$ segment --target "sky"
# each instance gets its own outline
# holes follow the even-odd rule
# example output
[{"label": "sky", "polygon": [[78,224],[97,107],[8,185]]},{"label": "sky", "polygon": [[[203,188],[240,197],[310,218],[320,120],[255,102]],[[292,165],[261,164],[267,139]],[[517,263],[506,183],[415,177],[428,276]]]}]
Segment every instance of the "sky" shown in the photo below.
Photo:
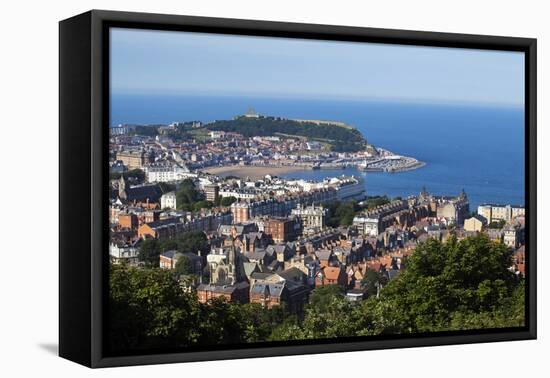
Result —
[{"label": "sky", "polygon": [[113,28],[110,32],[111,62],[111,94],[146,94],[249,95],[269,97],[288,97],[360,100],[379,99],[449,103],[478,103],[509,106],[524,106],[524,53],[516,52],[345,42],[264,37],[234,36],[215,34]]}]

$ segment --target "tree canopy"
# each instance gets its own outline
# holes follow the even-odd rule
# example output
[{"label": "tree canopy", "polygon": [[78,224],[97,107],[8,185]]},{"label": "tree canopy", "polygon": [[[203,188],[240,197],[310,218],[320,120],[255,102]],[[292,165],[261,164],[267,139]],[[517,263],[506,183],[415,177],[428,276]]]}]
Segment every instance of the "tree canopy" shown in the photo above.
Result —
[{"label": "tree canopy", "polygon": [[176,279],[176,273],[158,268],[144,269],[121,266],[111,266],[110,274],[108,337],[110,353],[126,353],[133,351],[157,349],[162,350],[193,346],[199,346],[267,341],[276,325],[283,321],[284,306],[268,310],[257,304],[248,304],[244,305],[229,303],[222,299],[215,299],[207,304],[200,304],[195,295],[183,291]]},{"label": "tree canopy", "polygon": [[356,201],[334,201],[322,205],[328,209],[327,219],[326,224],[331,227],[347,226],[352,225],[354,216],[360,211],[360,207]]},{"label": "tree canopy", "polygon": [[194,203],[200,200],[201,198],[200,192],[196,189],[192,179],[186,179],[181,182],[180,187],[176,194],[176,202],[179,209],[188,211],[192,211]]},{"label": "tree canopy", "polygon": [[205,252],[209,248],[206,236],[202,231],[191,231],[181,235],[180,237],[173,239],[162,239],[162,240],[151,238],[146,239],[139,245],[138,259],[147,266],[151,267],[155,267],[159,266],[159,258],[161,253],[165,251],[174,250],[183,253],[189,252],[196,254],[200,251]]},{"label": "tree canopy", "polygon": [[193,269],[192,262],[187,256],[183,255],[178,258],[176,263],[175,266],[175,273],[180,276],[186,276],[194,273]]},{"label": "tree canopy", "polygon": [[[143,183],[145,180],[145,173],[143,170],[139,169],[133,169],[122,173],[122,175],[125,179],[129,179],[136,183]],[[119,173],[110,173],[110,179],[112,180],[116,180],[120,179],[121,174]]]},{"label": "tree canopy", "polygon": [[161,245],[159,240],[152,238],[148,238],[141,242],[138,253],[138,259],[142,262],[147,266],[159,266],[159,259],[161,251]]},{"label": "tree canopy", "polygon": [[186,347],[195,344],[200,335],[198,329],[200,310],[198,303],[192,295],[184,293],[174,279],[173,274],[158,268],[152,269],[144,269],[112,266],[110,272],[109,289],[109,317],[108,326],[110,350],[114,353],[121,353],[141,349]]},{"label": "tree canopy", "polygon": [[221,120],[213,122],[207,125],[208,130],[217,130],[229,132],[238,132],[246,137],[261,136],[273,136],[279,134],[301,136],[329,143],[333,151],[342,152],[354,152],[366,149],[367,142],[361,133],[356,129],[352,127],[345,127],[337,125],[321,124],[320,125],[312,122],[299,122],[287,119],[271,117],[252,118],[238,117],[232,120]]},{"label": "tree canopy", "polygon": [[503,244],[490,241],[487,236],[482,234],[459,241],[454,237],[444,243],[431,238],[426,242],[419,245],[413,254],[409,257],[406,270],[383,289],[379,301],[367,301],[380,320],[391,321],[390,331],[407,332],[429,332],[451,330],[458,320],[467,318],[471,326],[476,327],[472,319],[495,318],[495,326],[511,326],[517,322],[508,317],[506,321],[502,315],[509,312],[513,307],[510,302],[512,297],[520,301],[522,286],[519,278],[508,269],[512,266],[512,251]]},{"label": "tree canopy", "polygon": [[233,203],[237,201],[237,198],[233,196],[228,196],[230,197],[219,197],[219,205],[224,207],[228,207],[232,205]]}]

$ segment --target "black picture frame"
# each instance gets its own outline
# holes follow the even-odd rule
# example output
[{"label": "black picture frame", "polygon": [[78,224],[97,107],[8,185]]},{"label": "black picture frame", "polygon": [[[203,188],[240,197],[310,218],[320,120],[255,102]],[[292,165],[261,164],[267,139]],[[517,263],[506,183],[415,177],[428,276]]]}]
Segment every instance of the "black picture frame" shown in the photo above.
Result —
[{"label": "black picture frame", "polygon": [[[537,334],[536,295],[536,39],[397,30],[184,16],[93,10],[60,22],[59,29],[59,220],[59,356],[90,367],[101,367],[258,357],[456,344],[535,339]],[[108,257],[104,251],[108,241],[107,185],[108,167],[105,161],[108,151],[109,90],[108,28],[113,26],[148,29],[329,40],[517,51],[525,52],[525,129],[526,244],[528,251],[526,258],[526,326],[522,328],[478,331],[372,337],[365,339],[318,340],[297,345],[292,344],[244,345],[183,352],[179,351],[140,355],[110,356],[106,353],[104,333]]]}]

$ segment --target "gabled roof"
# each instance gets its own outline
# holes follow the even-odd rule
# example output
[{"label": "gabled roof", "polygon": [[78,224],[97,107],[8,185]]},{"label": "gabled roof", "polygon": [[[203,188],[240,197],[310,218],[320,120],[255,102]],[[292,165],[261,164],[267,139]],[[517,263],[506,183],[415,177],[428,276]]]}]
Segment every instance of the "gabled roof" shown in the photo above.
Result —
[{"label": "gabled roof", "polygon": [[255,249],[255,251],[251,253],[250,252],[245,254],[246,257],[251,260],[263,260],[266,255],[266,251],[262,249]]},{"label": "gabled roof", "polygon": [[160,256],[167,258],[174,259],[178,259],[182,256],[184,256],[194,261],[201,260],[201,257],[193,253],[189,252],[182,253],[177,251],[178,250],[168,250],[170,251],[165,251],[160,254]]},{"label": "gabled roof", "polygon": [[247,277],[251,277],[253,273],[259,273],[260,271],[260,269],[257,263],[255,262],[243,262],[243,264],[244,272]]},{"label": "gabled roof", "polygon": [[179,217],[170,217],[172,218],[168,218],[152,222],[147,223],[148,226],[152,228],[156,228],[158,227],[171,225],[181,223],[181,222]]},{"label": "gabled roof", "polygon": [[326,267],[323,269],[323,273],[326,279],[331,280],[337,281],[342,273],[342,269],[339,267]]},{"label": "gabled roof", "polygon": [[321,260],[329,260],[332,255],[332,251],[331,250],[321,249],[316,251],[315,250],[315,255]]},{"label": "gabled roof", "polygon": [[298,282],[302,282],[307,276],[306,274],[299,269],[295,267],[290,268],[278,273],[279,276],[288,281]]},{"label": "gabled roof", "polygon": [[163,252],[159,255],[162,257],[173,259],[175,257],[178,252],[177,250],[171,250]]},{"label": "gabled roof", "polygon": [[250,290],[251,294],[261,294],[268,295],[272,297],[280,297],[282,294],[286,284],[285,282],[277,283],[258,282],[253,284]]},{"label": "gabled roof", "polygon": [[147,185],[141,186],[131,187],[126,189],[127,199],[129,201],[143,201],[148,199],[152,202],[157,202],[162,195],[162,191],[158,185]]},{"label": "gabled roof", "polygon": [[288,247],[287,244],[270,244],[266,249],[267,252],[271,254],[274,253],[280,254],[285,252],[286,251]]},{"label": "gabled roof", "polygon": [[273,273],[255,272],[254,272],[249,276],[253,279],[259,280],[263,280],[268,279],[271,275],[272,277]]},{"label": "gabled roof", "polygon": [[250,285],[246,282],[242,281],[237,283],[233,285],[227,285],[205,284],[201,284],[197,287],[197,291],[208,291],[217,293],[228,294],[232,294],[235,290],[240,289],[246,289]]}]

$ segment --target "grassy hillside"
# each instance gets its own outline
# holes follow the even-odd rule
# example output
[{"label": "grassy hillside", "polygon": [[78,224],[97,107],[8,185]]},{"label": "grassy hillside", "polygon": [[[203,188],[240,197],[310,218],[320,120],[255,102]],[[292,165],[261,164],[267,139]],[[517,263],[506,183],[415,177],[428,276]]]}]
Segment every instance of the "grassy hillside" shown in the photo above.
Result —
[{"label": "grassy hillside", "polygon": [[344,127],[337,125],[320,125],[313,123],[301,122],[285,119],[270,117],[253,118],[239,117],[232,120],[222,120],[211,123],[205,126],[210,130],[217,130],[229,132],[237,132],[247,137],[258,136],[271,136],[279,134],[295,135],[305,137],[311,140],[317,140],[330,143],[332,151],[343,152],[355,152],[366,148],[367,142],[361,133],[356,129],[352,127]]}]

